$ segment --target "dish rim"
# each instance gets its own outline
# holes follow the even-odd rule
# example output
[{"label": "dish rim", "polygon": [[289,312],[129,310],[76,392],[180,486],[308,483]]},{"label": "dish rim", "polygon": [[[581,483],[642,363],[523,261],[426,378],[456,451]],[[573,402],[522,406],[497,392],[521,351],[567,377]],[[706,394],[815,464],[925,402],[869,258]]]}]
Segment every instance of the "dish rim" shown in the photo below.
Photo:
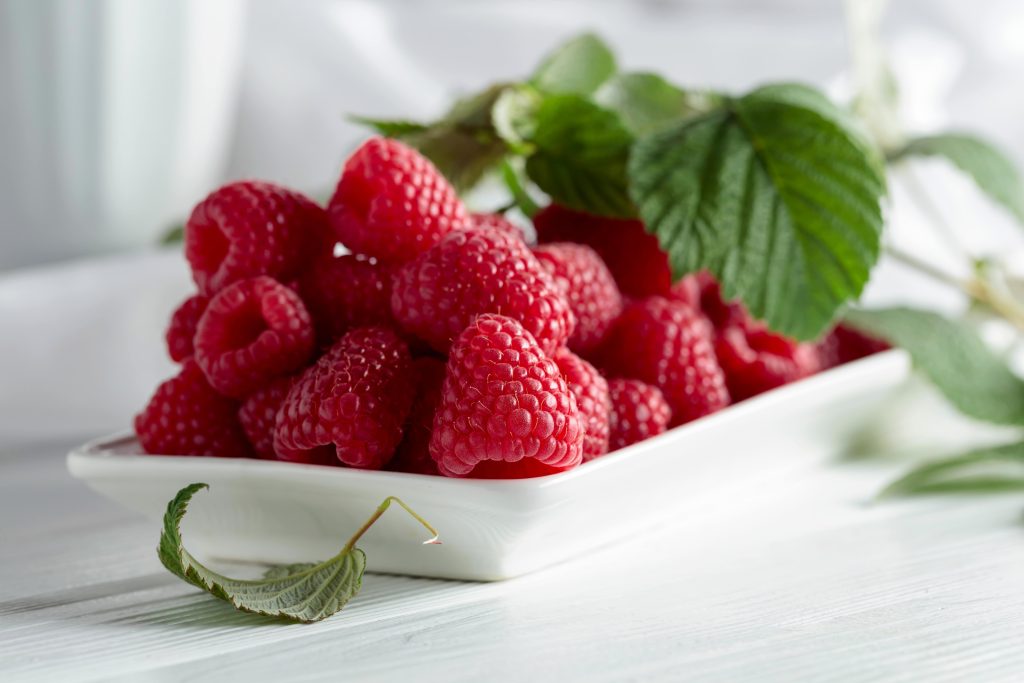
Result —
[{"label": "dish rim", "polygon": [[[769,391],[693,421],[668,430],[662,434],[586,462],[567,471],[526,479],[473,479],[380,470],[369,470],[246,458],[225,458],[178,455],[163,455],[141,458],[142,452],[118,453],[111,449],[127,446],[136,441],[134,433],[127,430],[91,440],[71,450],[68,456],[68,466],[75,478],[85,478],[78,464],[117,463],[124,473],[135,468],[176,470],[186,464],[197,465],[213,475],[231,475],[243,470],[250,474],[280,478],[284,476],[323,483],[324,477],[346,483],[375,482],[427,483],[454,491],[483,488],[510,493],[541,490],[568,485],[592,474],[615,468],[665,444],[699,432],[717,428],[721,423],[738,420],[767,406],[799,399],[828,387],[852,381],[869,369],[879,372],[888,365],[896,368],[909,364],[909,356],[902,349],[890,349],[836,367]],[[107,475],[113,471],[107,466]]]}]

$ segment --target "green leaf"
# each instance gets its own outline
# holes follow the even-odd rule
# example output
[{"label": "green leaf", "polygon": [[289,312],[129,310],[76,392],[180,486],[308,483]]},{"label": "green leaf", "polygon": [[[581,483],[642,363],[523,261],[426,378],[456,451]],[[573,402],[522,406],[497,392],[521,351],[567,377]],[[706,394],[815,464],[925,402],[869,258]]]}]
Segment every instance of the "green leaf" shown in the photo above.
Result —
[{"label": "green leaf", "polygon": [[492,122],[498,136],[502,138],[511,151],[520,154],[527,155],[533,152],[533,147],[527,141],[534,136],[536,129],[536,121],[537,111],[543,100],[543,95],[531,86],[524,85],[506,88],[497,99],[492,109]]},{"label": "green leaf", "polygon": [[937,156],[944,157],[973,179],[980,189],[1006,208],[1020,221],[1024,223],[1024,181],[1014,163],[1002,152],[989,142],[972,135],[960,133],[946,133],[932,136],[919,137],[911,140],[893,156],[893,160],[914,156]]},{"label": "green leaf", "polygon": [[615,58],[609,47],[595,35],[587,33],[570,40],[558,48],[545,59],[530,79],[530,83],[542,91],[555,94],[590,94],[615,73],[617,69]]},{"label": "green leaf", "polygon": [[784,84],[760,88],[738,99],[726,100],[721,108],[644,137],[634,145],[629,164],[630,192],[648,231],[657,236],[677,276],[707,268],[718,277],[728,298],[741,298],[753,314],[778,332],[800,339],[815,339],[829,326],[842,305],[859,296],[879,255],[882,218],[880,202],[886,190],[882,162],[844,113],[815,90],[802,85]]},{"label": "green leaf", "polygon": [[428,543],[437,542],[436,531],[399,499],[392,497],[385,499],[373,514],[336,556],[322,563],[303,563],[271,568],[261,580],[242,580],[229,578],[209,569],[199,562],[184,548],[180,532],[180,523],[194,494],[209,485],[196,483],[181,489],[168,505],[158,548],[159,559],[171,573],[225,601],[242,611],[307,623],[321,620],[337,612],[359,591],[366,564],[365,554],[354,545],[365,531],[382,515],[392,501],[397,502],[435,535]]},{"label": "green leaf", "polygon": [[182,243],[184,239],[184,223],[177,223],[168,228],[160,238],[159,243],[162,245],[172,245]]},{"label": "green leaf", "polygon": [[654,73],[625,73],[616,75],[607,81],[598,89],[593,98],[596,103],[619,114],[626,126],[636,134],[650,133],[687,118],[706,113],[720,104],[720,96],[707,92],[682,90]]},{"label": "green leaf", "polygon": [[965,453],[920,465],[890,484],[880,493],[878,497],[919,494],[942,493],[986,493],[1019,491],[1024,490],[1024,441],[1000,446],[976,449]]},{"label": "green leaf", "polygon": [[499,83],[471,96],[456,101],[446,115],[436,122],[426,125],[403,121],[390,121],[361,117],[352,117],[357,121],[365,123],[384,135],[397,138],[416,148],[434,163],[460,193],[468,192],[489,172],[497,168],[507,151],[506,145],[496,132],[492,123],[491,111],[496,101],[510,85],[506,83]]},{"label": "green leaf", "polygon": [[606,216],[629,217],[636,215],[627,188],[626,168],[632,137],[617,115],[577,95],[554,95],[543,99],[536,112],[535,129],[530,140],[536,151],[526,161],[526,174],[556,201],[568,207]]},{"label": "green leaf", "polygon": [[414,133],[424,132],[430,127],[426,124],[404,120],[388,120],[352,115],[347,118],[354,122],[371,128],[382,135],[388,137],[401,138]]},{"label": "green leaf", "polygon": [[905,308],[851,311],[845,317],[849,324],[907,350],[916,365],[960,412],[977,419],[999,424],[1024,426],[1024,382],[1012,372],[1003,359],[995,354],[966,323],[949,319],[932,312]]}]

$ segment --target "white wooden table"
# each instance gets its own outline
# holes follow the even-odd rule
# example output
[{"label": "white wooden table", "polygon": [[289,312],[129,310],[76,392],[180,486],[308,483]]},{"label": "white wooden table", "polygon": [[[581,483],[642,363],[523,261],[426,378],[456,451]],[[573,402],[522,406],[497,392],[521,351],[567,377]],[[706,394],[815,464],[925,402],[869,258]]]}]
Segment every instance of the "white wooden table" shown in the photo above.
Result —
[{"label": "white wooden table", "polygon": [[[905,465],[884,458],[843,459],[827,455],[755,505],[738,499],[730,512],[711,525],[676,520],[628,542],[540,573],[504,583],[474,584],[368,574],[361,594],[340,614],[317,625],[285,625],[241,614],[167,574],[156,559],[157,526],[100,498],[66,475],[63,458],[68,446],[122,424],[168,366],[160,357],[158,322],[187,287],[177,258],[159,255],[118,259],[0,279],[0,646],[0,681],[171,680],[621,681],[625,680],[826,681],[1018,681],[1024,679],[1024,496],[931,498],[870,505],[872,495]],[[942,432],[943,412],[920,410],[910,431]]]}]

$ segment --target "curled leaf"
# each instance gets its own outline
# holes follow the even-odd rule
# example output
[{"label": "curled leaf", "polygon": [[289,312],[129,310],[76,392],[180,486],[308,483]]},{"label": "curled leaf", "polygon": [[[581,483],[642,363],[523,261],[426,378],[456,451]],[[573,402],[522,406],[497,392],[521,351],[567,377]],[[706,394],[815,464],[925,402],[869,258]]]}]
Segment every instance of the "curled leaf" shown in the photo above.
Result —
[{"label": "curled leaf", "polygon": [[194,483],[180,490],[168,505],[158,548],[159,559],[171,573],[223,600],[242,611],[306,623],[319,621],[339,611],[359,591],[366,564],[365,554],[354,545],[393,502],[398,503],[435,535],[427,543],[437,543],[437,532],[403,502],[395,497],[386,498],[373,514],[334,558],[318,563],[301,563],[272,568],[262,579],[250,580],[232,579],[209,569],[197,560],[184,548],[180,532],[180,523],[194,494],[209,485]]}]

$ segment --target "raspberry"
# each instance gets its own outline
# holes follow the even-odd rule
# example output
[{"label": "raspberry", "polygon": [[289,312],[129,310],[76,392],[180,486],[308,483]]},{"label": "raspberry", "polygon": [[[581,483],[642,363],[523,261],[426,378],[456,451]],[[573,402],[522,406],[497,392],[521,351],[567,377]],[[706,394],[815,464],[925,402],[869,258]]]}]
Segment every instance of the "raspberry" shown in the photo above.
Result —
[{"label": "raspberry", "polygon": [[671,410],[662,393],[658,388],[635,379],[611,379],[608,384],[611,403],[609,450],[614,451],[665,432],[671,418]]},{"label": "raspberry", "polygon": [[195,339],[195,358],[210,382],[221,393],[238,398],[244,397],[274,378],[296,370],[307,361],[313,349],[314,337],[312,322],[300,298],[294,291],[270,278],[261,276],[232,284],[214,296],[200,320]]},{"label": "raspberry", "polygon": [[432,357],[420,357],[413,361],[418,384],[403,439],[387,469],[394,471],[436,475],[441,474],[429,452],[429,444],[433,428],[434,415],[441,396],[441,389],[446,373],[446,363],[440,360]]},{"label": "raspberry", "polygon": [[646,232],[641,221],[606,218],[575,211],[556,205],[550,205],[535,215],[533,219],[539,243],[562,242],[568,241],[589,245],[599,254],[614,277],[621,292],[630,297],[642,297],[667,294],[671,284],[671,271],[666,254],[661,250],[657,238]]},{"label": "raspberry", "polygon": [[193,342],[199,321],[209,302],[209,298],[202,295],[197,294],[185,300],[173,313],[165,337],[170,357],[176,362],[182,362],[194,354]]},{"label": "raspberry", "polygon": [[159,385],[146,407],[134,419],[134,429],[145,452],[153,454],[240,457],[251,455],[250,449],[237,418],[237,403],[218,394],[209,384],[194,360],[186,359],[177,375]]},{"label": "raspberry", "polygon": [[886,342],[867,335],[855,329],[844,324],[839,324],[820,341],[818,347],[820,363],[824,370],[892,348]]},{"label": "raspberry", "polygon": [[733,325],[746,326],[755,323],[740,301],[724,301],[720,285],[713,275],[707,271],[700,271],[683,278],[672,287],[670,298],[683,302],[702,311],[717,331]]},{"label": "raspberry", "polygon": [[238,411],[239,422],[258,457],[265,459],[275,459],[276,455],[273,445],[277,412],[295,381],[295,376],[285,376],[275,380],[251,394],[245,399]]},{"label": "raspberry", "polygon": [[346,255],[339,257],[325,255],[316,260],[299,281],[299,291],[314,321],[321,344],[328,346],[339,339],[345,332],[358,327],[380,324],[390,324],[391,268],[363,256]]},{"label": "raspberry", "polygon": [[450,232],[468,227],[470,219],[452,187],[432,163],[415,150],[395,140],[376,137],[366,141],[345,163],[340,180],[328,206],[329,219],[336,236],[353,252],[373,256],[385,261],[405,262],[429,248]]},{"label": "raspberry", "polygon": [[436,412],[430,450],[440,472],[448,476],[470,476],[478,478],[520,478],[545,475],[571,468],[581,463],[584,428],[575,399],[554,362],[547,357],[533,337],[519,322],[501,315],[485,314],[476,318],[453,343],[440,403]]},{"label": "raspberry", "polygon": [[415,388],[411,358],[404,342],[391,329],[377,326],[359,328],[348,332],[312,366],[306,369],[289,392],[278,413],[275,431],[275,450],[282,459],[304,462],[343,464],[362,469],[380,469],[392,456],[402,436],[403,425],[409,413]]},{"label": "raspberry", "polygon": [[684,304],[658,296],[628,304],[606,339],[602,359],[614,376],[638,379],[661,389],[673,412],[673,426],[710,414],[728,405],[729,399],[724,376],[715,356],[708,326],[702,316]]},{"label": "raspberry", "polygon": [[728,389],[734,401],[745,399],[810,375],[818,370],[819,361],[816,347],[811,344],[800,343],[770,331],[758,322],[746,325],[732,325],[719,332],[715,345],[716,354],[726,377]]},{"label": "raspberry", "polygon": [[478,314],[497,313],[516,319],[530,332],[546,353],[551,353],[568,339],[574,327],[574,319],[565,298],[552,279],[523,242],[500,231],[470,229],[450,234],[429,250],[400,269],[394,278],[391,302],[392,314],[406,331],[419,337],[441,352],[447,351],[453,339],[467,327]]},{"label": "raspberry", "polygon": [[195,207],[185,226],[185,255],[191,266],[193,277],[201,293],[209,295],[238,280],[264,275],[283,281],[294,278],[313,249],[323,241],[326,230],[326,214],[321,208],[301,194],[264,182],[245,181],[229,184],[215,191]]},{"label": "raspberry", "polygon": [[583,460],[587,461],[608,452],[609,442],[609,413],[611,409],[608,390],[608,383],[593,365],[564,348],[558,350],[553,358],[569,388],[575,397],[580,414],[585,426],[585,435],[583,445]]},{"label": "raspberry", "polygon": [[495,214],[471,213],[472,227],[478,228],[486,230],[494,230],[502,232],[521,240],[524,240],[524,233],[520,228],[500,214]]},{"label": "raspberry", "polygon": [[591,247],[570,243],[553,243],[537,247],[534,252],[540,262],[547,269],[562,288],[576,321],[576,327],[568,342],[569,347],[578,353],[586,355],[596,349],[623,308],[623,300],[613,277],[598,254]]}]

